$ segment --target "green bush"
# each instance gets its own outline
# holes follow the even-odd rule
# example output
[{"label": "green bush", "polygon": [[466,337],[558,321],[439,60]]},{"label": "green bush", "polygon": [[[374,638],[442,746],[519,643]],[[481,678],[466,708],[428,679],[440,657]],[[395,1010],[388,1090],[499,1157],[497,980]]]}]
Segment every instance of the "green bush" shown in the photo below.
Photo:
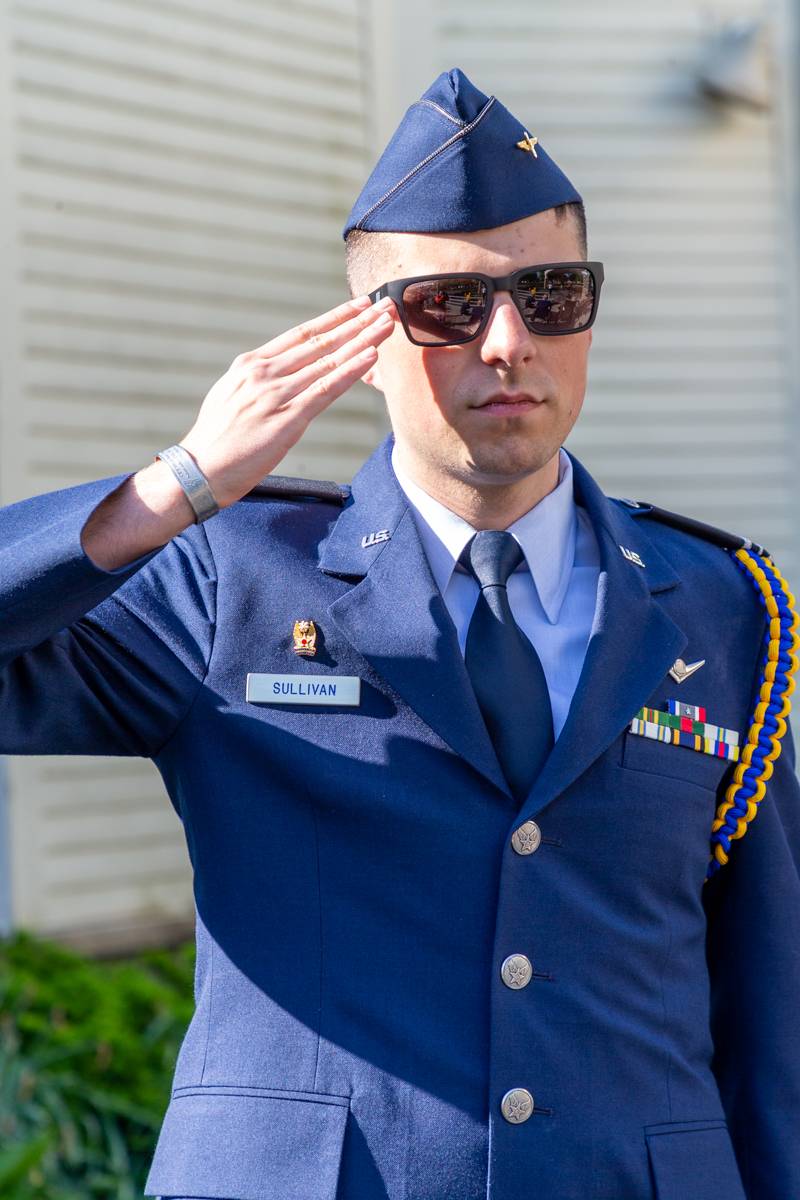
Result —
[{"label": "green bush", "polygon": [[168,1098],[176,1056],[193,1008],[194,943],[190,941],[173,950],[150,950],[124,960],[96,961],[22,932],[0,943],[0,1196],[8,1200],[139,1200]]}]

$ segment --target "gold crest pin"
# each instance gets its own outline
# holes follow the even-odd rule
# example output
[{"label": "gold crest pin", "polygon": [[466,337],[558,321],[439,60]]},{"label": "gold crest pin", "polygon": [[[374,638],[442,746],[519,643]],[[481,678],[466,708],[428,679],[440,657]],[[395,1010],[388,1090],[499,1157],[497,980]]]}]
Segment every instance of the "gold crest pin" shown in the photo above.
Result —
[{"label": "gold crest pin", "polygon": [[313,621],[306,619],[299,619],[294,621],[293,632],[293,649],[295,653],[305,656],[314,656],[316,652],[316,643],[317,633]]},{"label": "gold crest pin", "polygon": [[526,129],[524,132],[524,138],[516,143],[516,147],[529,152],[536,158],[539,158],[535,147],[538,142],[538,137],[530,135]]}]

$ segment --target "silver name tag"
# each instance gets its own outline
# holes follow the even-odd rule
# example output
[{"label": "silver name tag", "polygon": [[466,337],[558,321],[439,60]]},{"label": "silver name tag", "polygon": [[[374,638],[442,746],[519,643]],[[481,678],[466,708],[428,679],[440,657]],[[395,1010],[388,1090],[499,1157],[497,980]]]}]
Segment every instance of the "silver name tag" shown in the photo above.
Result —
[{"label": "silver name tag", "polygon": [[250,702],[292,704],[342,705],[356,706],[360,704],[360,677],[323,675],[248,673],[246,681],[246,700]]}]

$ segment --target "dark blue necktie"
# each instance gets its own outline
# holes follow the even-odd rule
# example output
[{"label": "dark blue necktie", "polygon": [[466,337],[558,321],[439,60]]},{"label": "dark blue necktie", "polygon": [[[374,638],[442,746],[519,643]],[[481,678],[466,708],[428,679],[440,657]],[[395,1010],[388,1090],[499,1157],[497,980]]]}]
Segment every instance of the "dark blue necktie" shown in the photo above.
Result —
[{"label": "dark blue necktie", "polygon": [[465,661],[485,723],[512,793],[520,803],[526,797],[554,744],[552,713],[548,689],[542,665],[535,648],[517,624],[510,609],[506,585],[509,576],[523,559],[523,550],[508,531],[478,531],[464,549],[458,561],[477,581],[481,590],[468,630],[465,651]]}]

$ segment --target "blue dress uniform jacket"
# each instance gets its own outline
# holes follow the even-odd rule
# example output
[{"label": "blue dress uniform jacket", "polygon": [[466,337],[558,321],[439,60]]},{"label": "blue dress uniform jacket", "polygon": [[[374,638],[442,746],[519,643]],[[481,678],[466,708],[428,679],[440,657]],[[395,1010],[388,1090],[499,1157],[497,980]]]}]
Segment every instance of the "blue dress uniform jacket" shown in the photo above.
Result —
[{"label": "blue dress uniform jacket", "polygon": [[[800,1049],[796,1020],[800,987],[800,807],[789,738],[757,817],[716,876],[704,886],[711,821],[733,764],[704,753],[635,736],[628,729],[637,710],[675,698],[707,707],[709,721],[744,732],[752,707],[766,620],[750,582],[722,549],[609,501],[574,458],[576,497],[591,516],[603,556],[595,621],[578,690],[555,750],[521,808],[512,800],[480,716],[450,619],[432,579],[406,499],[390,468],[388,439],[361,469],[345,507],[319,499],[249,497],[118,572],[103,571],[84,555],[78,535],[89,513],[124,475],[25,500],[0,511],[0,752],[151,756],[186,832],[197,910],[196,1010],[178,1056],[172,1095],[147,1183],[147,1194],[256,1200],[591,1200],[786,1200],[800,1193]],[[244,699],[247,672],[359,676],[360,706],[254,704]],[[527,1088],[536,1106],[529,1119],[513,1124],[501,1112],[501,1099],[512,1088]],[[312,618],[320,635],[315,658],[293,653],[293,622]],[[507,987],[500,966],[512,954],[526,954],[534,968],[527,987]],[[666,673],[678,657],[707,663],[678,688]],[[509,695],[509,719],[526,719],[523,697]]]}]

